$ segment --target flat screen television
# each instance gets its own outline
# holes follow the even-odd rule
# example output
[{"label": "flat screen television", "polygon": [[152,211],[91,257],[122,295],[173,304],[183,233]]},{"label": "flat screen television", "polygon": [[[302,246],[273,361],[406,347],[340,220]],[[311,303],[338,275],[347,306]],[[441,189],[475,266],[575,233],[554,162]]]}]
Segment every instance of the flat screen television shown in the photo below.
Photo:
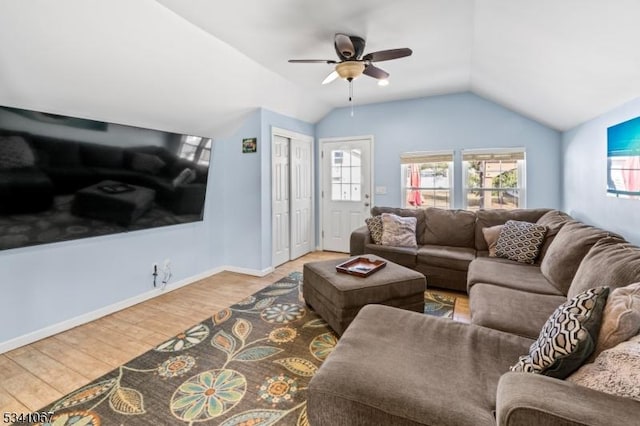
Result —
[{"label": "flat screen television", "polygon": [[206,137],[179,134],[21,109],[0,106],[0,250],[193,222],[203,220],[203,215],[212,140]]}]

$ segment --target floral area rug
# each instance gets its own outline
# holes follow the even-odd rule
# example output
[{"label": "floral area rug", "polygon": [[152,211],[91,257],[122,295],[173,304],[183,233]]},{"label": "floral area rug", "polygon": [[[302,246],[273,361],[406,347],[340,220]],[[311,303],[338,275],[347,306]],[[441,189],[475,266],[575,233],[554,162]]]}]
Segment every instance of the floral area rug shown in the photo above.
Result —
[{"label": "floral area rug", "polygon": [[425,295],[425,306],[424,313],[430,315],[452,319],[453,317],[456,298],[435,293],[426,290]]},{"label": "floral area rug", "polygon": [[[44,425],[62,426],[206,424],[228,426],[251,425],[307,425],[306,398],[309,381],[337,343],[337,337],[322,319],[306,306],[301,296],[302,273],[294,273],[234,305],[217,313],[211,318],[186,330],[115,370],[64,397],[42,410],[56,413]],[[429,313],[439,314],[446,310],[429,308]]]}]

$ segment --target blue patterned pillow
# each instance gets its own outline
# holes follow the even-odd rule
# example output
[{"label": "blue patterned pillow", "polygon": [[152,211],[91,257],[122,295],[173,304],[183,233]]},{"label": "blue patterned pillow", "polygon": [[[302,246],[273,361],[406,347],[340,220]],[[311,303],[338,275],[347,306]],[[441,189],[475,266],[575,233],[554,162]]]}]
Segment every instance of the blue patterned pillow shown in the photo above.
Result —
[{"label": "blue patterned pillow", "polygon": [[520,357],[517,363],[511,367],[511,371],[536,373],[563,379],[579,368],[590,355],[594,351],[601,323],[603,309],[606,303],[609,292],[609,287],[599,287],[586,290],[559,306],[546,322],[538,338],[530,347],[529,354]]},{"label": "blue patterned pillow", "polygon": [[544,241],[547,230],[547,227],[528,222],[509,220],[505,224],[501,231],[496,244],[496,256],[519,262],[533,264],[538,256],[541,247]]}]

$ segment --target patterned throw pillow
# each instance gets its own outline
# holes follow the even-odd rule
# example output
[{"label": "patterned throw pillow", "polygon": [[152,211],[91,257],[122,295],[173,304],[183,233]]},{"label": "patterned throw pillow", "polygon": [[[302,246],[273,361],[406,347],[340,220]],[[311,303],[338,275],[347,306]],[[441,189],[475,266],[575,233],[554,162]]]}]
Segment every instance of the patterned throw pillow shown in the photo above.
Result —
[{"label": "patterned throw pillow", "polygon": [[417,247],[416,234],[417,219],[414,217],[402,217],[388,213],[382,213],[383,232],[381,242],[382,245],[402,247]]},{"label": "patterned throw pillow", "polygon": [[505,223],[496,243],[496,256],[519,262],[533,264],[537,258],[547,230],[545,226],[538,225],[527,222],[510,220]]},{"label": "patterned throw pillow", "polygon": [[378,215],[368,218],[366,218],[365,221],[366,224],[370,233],[371,238],[375,244],[381,245],[383,231],[382,216]]},{"label": "patterned throw pillow", "polygon": [[563,379],[577,369],[589,356],[593,352],[601,323],[602,313],[609,291],[609,287],[597,287],[583,292],[559,306],[546,322],[538,338],[531,346],[528,355],[521,356],[516,364],[511,367],[511,371],[543,374],[552,377]]}]

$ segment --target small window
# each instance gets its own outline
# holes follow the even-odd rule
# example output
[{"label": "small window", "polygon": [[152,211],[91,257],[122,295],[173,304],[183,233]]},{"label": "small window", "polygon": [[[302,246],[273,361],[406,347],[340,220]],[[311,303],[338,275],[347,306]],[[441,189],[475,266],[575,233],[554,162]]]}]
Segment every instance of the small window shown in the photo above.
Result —
[{"label": "small window", "polygon": [[452,188],[453,164],[453,152],[416,152],[401,154],[401,175],[403,203],[404,208],[424,208],[428,207],[453,208]]},{"label": "small window", "polygon": [[490,209],[513,209],[526,207],[525,202],[525,152],[523,148],[508,149],[462,150],[464,198],[465,208],[469,210]]},{"label": "small window", "polygon": [[331,150],[331,201],[361,201],[361,191],[362,173],[361,156],[362,154],[360,149],[351,149],[347,150]]}]

